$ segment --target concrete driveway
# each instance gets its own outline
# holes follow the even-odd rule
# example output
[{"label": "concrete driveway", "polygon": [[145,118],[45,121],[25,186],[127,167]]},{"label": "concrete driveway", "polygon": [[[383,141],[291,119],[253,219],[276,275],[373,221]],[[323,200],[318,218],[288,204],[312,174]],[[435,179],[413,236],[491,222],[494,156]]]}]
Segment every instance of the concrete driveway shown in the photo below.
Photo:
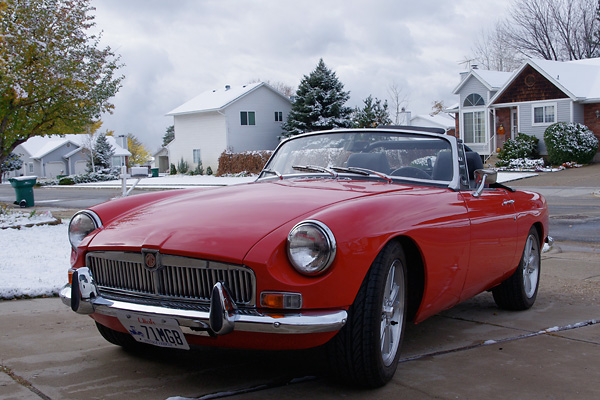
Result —
[{"label": "concrete driveway", "polygon": [[0,399],[159,399],[176,398],[213,399],[233,395],[238,398],[341,398],[480,399],[597,399],[600,373],[600,255],[596,252],[561,252],[559,247],[543,256],[543,274],[537,302],[531,310],[523,312],[508,312],[497,309],[490,294],[486,293],[407,330],[401,364],[393,381],[381,389],[367,391],[341,386],[325,377],[323,352],[319,349],[306,351],[268,352],[207,348],[175,353],[154,349],[142,354],[131,354],[105,342],[97,332],[91,319],[74,313],[55,298],[0,302]]}]

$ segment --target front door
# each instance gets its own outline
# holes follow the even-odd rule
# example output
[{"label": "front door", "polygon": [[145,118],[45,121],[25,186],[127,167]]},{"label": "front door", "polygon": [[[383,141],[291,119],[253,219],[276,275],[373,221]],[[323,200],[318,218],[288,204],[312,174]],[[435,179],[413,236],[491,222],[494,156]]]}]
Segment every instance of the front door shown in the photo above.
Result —
[{"label": "front door", "polygon": [[519,108],[515,107],[511,109],[511,139],[515,139],[518,133],[518,109]]}]

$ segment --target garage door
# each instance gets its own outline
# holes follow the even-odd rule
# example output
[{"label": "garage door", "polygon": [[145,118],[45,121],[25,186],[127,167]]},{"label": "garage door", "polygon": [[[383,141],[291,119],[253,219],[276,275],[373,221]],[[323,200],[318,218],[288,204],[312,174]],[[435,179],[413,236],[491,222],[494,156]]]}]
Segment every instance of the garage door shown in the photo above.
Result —
[{"label": "garage door", "polygon": [[64,162],[63,162],[57,161],[59,162],[47,162],[45,165],[45,177],[48,178],[56,178],[57,175],[64,175],[66,170],[66,167]]},{"label": "garage door", "polygon": [[73,173],[77,175],[85,174],[87,171],[87,161],[85,160],[80,160],[75,162],[74,169]]}]

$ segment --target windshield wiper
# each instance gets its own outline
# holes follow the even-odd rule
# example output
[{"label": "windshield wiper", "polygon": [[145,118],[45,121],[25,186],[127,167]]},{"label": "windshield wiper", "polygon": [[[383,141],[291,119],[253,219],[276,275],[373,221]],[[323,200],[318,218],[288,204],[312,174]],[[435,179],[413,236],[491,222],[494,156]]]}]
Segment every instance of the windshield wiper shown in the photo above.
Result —
[{"label": "windshield wiper", "polygon": [[267,174],[271,174],[276,175],[279,179],[283,179],[283,176],[277,171],[269,169],[264,169],[261,171],[261,175],[263,173]]},{"label": "windshield wiper", "polygon": [[338,176],[337,172],[329,168],[319,166],[311,165],[306,165],[304,166],[300,165],[299,165],[292,166],[293,169],[305,172],[322,172],[330,174],[332,177],[337,178]]},{"label": "windshield wiper", "polygon": [[389,175],[376,171],[364,168],[352,167],[345,168],[341,167],[333,167],[332,169],[338,172],[342,172],[353,173],[365,176],[374,175],[379,177],[385,180],[390,184],[393,180]]}]

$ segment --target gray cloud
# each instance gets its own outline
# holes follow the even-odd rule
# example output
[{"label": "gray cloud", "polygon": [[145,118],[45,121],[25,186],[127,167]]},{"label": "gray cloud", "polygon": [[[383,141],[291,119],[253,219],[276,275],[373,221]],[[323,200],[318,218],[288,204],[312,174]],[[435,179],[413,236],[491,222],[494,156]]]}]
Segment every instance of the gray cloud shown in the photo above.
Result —
[{"label": "gray cloud", "polygon": [[94,0],[97,28],[104,31],[102,43],[122,55],[122,60],[126,65],[124,86],[114,100],[115,114],[103,116],[103,129],[112,129],[118,134],[134,133],[153,151],[157,149],[167,126],[172,125],[172,118],[163,115],[203,91],[231,84],[243,84],[256,79],[282,82],[294,86],[315,67],[320,57],[334,70],[351,94],[350,106],[358,105],[370,94],[381,99],[387,99],[389,85],[396,82],[409,97],[409,107],[415,114],[428,113],[434,100],[455,101],[451,91],[458,83],[458,74],[463,68],[458,62],[468,54],[477,34],[507,10],[508,0],[457,0],[450,2],[439,0],[403,1],[385,0],[327,0],[279,1],[257,0],[236,1],[210,0]]}]

